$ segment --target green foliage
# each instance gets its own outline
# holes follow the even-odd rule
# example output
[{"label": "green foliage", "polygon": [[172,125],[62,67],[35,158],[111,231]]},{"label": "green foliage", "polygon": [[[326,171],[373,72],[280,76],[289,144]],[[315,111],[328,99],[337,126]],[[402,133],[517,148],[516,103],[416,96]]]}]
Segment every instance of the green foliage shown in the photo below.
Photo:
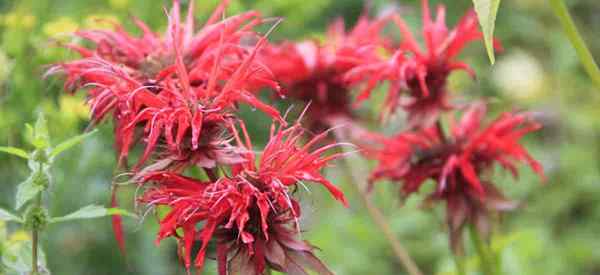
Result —
[{"label": "green foliage", "polygon": [[96,133],[96,129],[93,130],[93,131],[80,135],[71,138],[59,144],[55,147],[52,150],[50,154],[49,153],[50,158],[53,158],[57,156],[66,150],[80,143],[85,139]]},{"label": "green foliage", "polygon": [[594,58],[576,27],[565,3],[563,0],[550,0],[551,7],[563,26],[563,28],[572,45],[576,51],[582,65],[598,89],[600,89],[600,70],[594,59]]},{"label": "green foliage", "polygon": [[[26,138],[35,149],[30,153],[23,149],[12,147],[0,147],[1,151],[27,159],[30,170],[30,175],[26,180],[18,185],[15,197],[17,211],[27,204],[32,201],[24,212],[22,218],[4,209],[0,209],[0,220],[22,223],[24,229],[31,231],[35,237],[31,243],[9,246],[3,251],[3,262],[7,268],[21,274],[39,273],[32,269],[33,254],[37,256],[33,251],[38,251],[38,233],[45,229],[49,223],[55,223],[83,219],[95,218],[113,215],[123,215],[136,217],[126,211],[115,208],[106,208],[95,205],[88,206],[66,216],[55,218],[50,218],[49,211],[42,203],[43,192],[48,190],[51,180],[50,169],[55,157],[67,150],[80,143],[86,138],[91,136],[95,131],[69,138],[52,148],[46,117],[40,112],[34,127],[26,124]],[[43,262],[42,269],[37,271],[46,274],[45,262]]]},{"label": "green foliage", "polygon": [[[31,240],[29,235],[23,231],[17,231],[9,233],[5,222],[0,222],[0,274],[9,275],[29,275],[31,272],[32,253],[31,244]],[[40,251],[38,266],[41,267],[42,274],[48,274],[46,264],[46,257],[44,251]]]},{"label": "green foliage", "polygon": [[23,219],[5,209],[0,209],[0,220],[5,222],[8,221],[12,221],[20,223],[24,222],[23,221]]},{"label": "green foliage", "polygon": [[28,153],[25,151],[21,149],[13,147],[0,147],[0,152],[2,152],[10,154],[21,157],[22,158],[28,159],[29,157]]},{"label": "green foliage", "polygon": [[133,217],[137,217],[136,215],[124,210],[116,208],[106,208],[102,206],[96,205],[88,205],[74,212],[64,216],[60,217],[51,218],[49,223],[58,223],[68,221],[84,219],[89,219],[102,217],[116,215]]},{"label": "green foliage", "polygon": [[494,39],[494,29],[495,25],[496,17],[501,1],[502,0],[473,0],[473,4],[479,20],[484,37],[484,41],[487,53],[491,63],[494,64],[495,62],[494,45],[493,41]]},{"label": "green foliage", "polygon": [[35,197],[41,192],[48,186],[46,177],[44,172],[40,169],[33,172],[25,181],[18,185],[17,189],[16,198],[16,209],[19,209]]},{"label": "green foliage", "polygon": [[47,123],[44,113],[39,113],[38,118],[33,128],[30,124],[26,124],[27,133],[26,133],[28,141],[33,145],[36,149],[41,150],[45,149],[50,146],[50,140]]}]

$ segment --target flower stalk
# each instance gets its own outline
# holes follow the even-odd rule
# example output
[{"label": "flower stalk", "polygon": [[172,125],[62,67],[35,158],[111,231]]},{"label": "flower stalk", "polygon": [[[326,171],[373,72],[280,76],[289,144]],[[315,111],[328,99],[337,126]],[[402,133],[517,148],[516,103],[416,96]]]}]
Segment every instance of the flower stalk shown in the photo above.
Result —
[{"label": "flower stalk", "polygon": [[453,258],[455,263],[455,265],[458,275],[466,275],[466,271],[465,266],[464,257],[459,255],[453,254]]},{"label": "flower stalk", "polygon": [[554,13],[558,18],[570,42],[575,49],[582,65],[596,87],[600,90],[600,70],[584,40],[578,30],[571,16],[565,3],[561,0],[549,0],[550,4]]},{"label": "flower stalk", "polygon": [[500,275],[496,271],[494,260],[492,254],[492,252],[490,248],[481,237],[478,231],[473,224],[469,225],[469,230],[472,243],[475,248],[478,255],[483,272],[486,275]]},{"label": "flower stalk", "polygon": [[[32,229],[32,275],[37,275],[39,274],[38,265],[38,252],[39,234],[40,229],[36,223]],[[41,207],[42,201],[42,193],[40,192],[37,196],[34,202],[34,207],[39,208]]]},{"label": "flower stalk", "polygon": [[[351,160],[346,158],[341,160],[343,168],[351,178],[349,178],[350,185],[351,185],[364,206],[367,210],[369,215],[388,241],[398,262],[403,266],[410,275],[424,275],[421,271],[406,249],[396,237],[393,232],[389,224],[387,223],[386,218],[379,209],[372,201],[360,184],[360,182],[366,181],[363,176],[359,173],[359,170],[352,166]],[[339,140],[343,140],[338,132],[335,137]]]}]

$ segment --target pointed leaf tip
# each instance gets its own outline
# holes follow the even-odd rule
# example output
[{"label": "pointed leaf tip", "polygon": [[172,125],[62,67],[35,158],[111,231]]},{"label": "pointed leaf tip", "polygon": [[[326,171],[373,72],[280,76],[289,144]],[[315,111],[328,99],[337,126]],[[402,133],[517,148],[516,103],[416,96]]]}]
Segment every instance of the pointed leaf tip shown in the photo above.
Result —
[{"label": "pointed leaf tip", "polygon": [[2,152],[14,155],[22,158],[27,159],[29,158],[29,154],[25,151],[19,148],[14,147],[10,147],[0,146],[0,152]]},{"label": "pointed leaf tip", "polygon": [[473,0],[473,4],[478,17],[478,21],[479,21],[484,38],[485,47],[492,66],[495,62],[493,36],[495,25],[496,17],[500,4],[501,0]]},{"label": "pointed leaf tip", "polygon": [[4,209],[0,208],[0,220],[5,221],[14,221],[20,223],[24,222],[23,221],[22,218]]},{"label": "pointed leaf tip", "polygon": [[38,149],[44,149],[50,146],[50,140],[48,128],[47,121],[44,114],[40,112],[37,120],[33,128],[28,130],[30,137],[30,143]]}]

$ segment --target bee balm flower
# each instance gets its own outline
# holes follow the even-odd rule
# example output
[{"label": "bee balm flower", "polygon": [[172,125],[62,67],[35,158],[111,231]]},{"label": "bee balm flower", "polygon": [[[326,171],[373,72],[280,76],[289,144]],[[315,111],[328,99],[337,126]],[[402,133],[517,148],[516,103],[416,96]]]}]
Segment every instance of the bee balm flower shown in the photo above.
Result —
[{"label": "bee balm flower", "polygon": [[434,20],[431,16],[428,0],[422,0],[422,32],[425,48],[421,47],[404,21],[400,16],[394,15],[393,20],[399,29],[403,39],[400,45],[388,59],[377,64],[368,64],[354,68],[345,77],[347,81],[356,84],[368,81],[356,101],[360,102],[369,98],[378,81],[389,81],[390,85],[385,103],[385,113],[394,113],[399,105],[408,113],[410,126],[428,126],[434,123],[441,112],[453,109],[448,100],[448,93],[447,80],[450,73],[456,70],[465,70],[474,77],[474,73],[468,65],[456,59],[461,50],[470,42],[481,39],[482,35],[479,31],[477,17],[474,11],[470,10],[458,23],[454,29],[449,30],[445,22],[445,6],[441,5],[437,7],[437,15]]},{"label": "bee balm flower", "polygon": [[[204,264],[206,252],[210,243],[214,243],[216,247],[219,274],[265,274],[267,268],[291,274],[305,274],[309,269],[321,274],[333,274],[313,254],[313,248],[308,242],[300,240],[299,221],[301,214],[299,204],[291,195],[291,191],[301,181],[318,183],[326,187],[335,198],[346,204],[343,193],[322,176],[319,171],[330,161],[342,156],[342,154],[322,155],[329,149],[340,144],[332,144],[312,150],[310,148],[324,138],[325,134],[317,136],[302,146],[296,145],[304,132],[298,124],[286,129],[281,128],[273,132],[259,162],[255,165],[255,156],[248,138],[244,133],[247,163],[232,166],[230,174],[207,181],[200,181],[168,172],[154,172],[145,176],[143,180],[146,184],[154,183],[139,200],[151,206],[163,205],[170,207],[169,213],[160,221],[160,227],[157,242],[169,236],[177,238],[182,252],[185,265],[188,269],[192,266],[191,251],[193,242],[197,240],[201,243],[200,250],[193,262],[194,266],[200,270]],[[243,144],[242,138],[236,135],[239,145]]]},{"label": "bee balm flower", "polygon": [[261,53],[262,60],[272,71],[276,79],[282,83],[285,95],[300,102],[311,104],[307,116],[309,128],[315,132],[321,132],[335,125],[336,118],[353,118],[351,104],[352,99],[350,87],[343,77],[349,71],[362,64],[378,62],[382,61],[377,50],[391,46],[391,42],[381,35],[381,31],[389,21],[389,17],[384,17],[370,21],[364,14],[350,31],[345,31],[343,21],[339,20],[330,26],[324,42],[309,40],[298,43],[286,42],[276,45],[267,46]]},{"label": "bee balm flower", "polygon": [[514,177],[518,176],[517,164],[523,162],[530,166],[540,177],[544,178],[543,170],[540,164],[530,156],[528,152],[519,142],[524,135],[539,129],[540,125],[531,119],[530,114],[524,113],[505,113],[488,125],[482,124],[486,109],[485,104],[479,103],[471,106],[463,115],[461,120],[452,126],[448,138],[436,126],[413,132],[402,133],[390,138],[380,138],[382,148],[370,151],[370,156],[380,162],[371,175],[371,182],[385,179],[400,182],[402,194],[407,196],[418,191],[427,180],[435,180],[435,190],[429,197],[429,201],[442,201],[446,203],[447,220],[450,231],[451,243],[455,252],[460,251],[460,238],[462,230],[466,224],[474,224],[485,237],[489,230],[488,220],[491,211],[507,211],[515,208],[517,204],[505,198],[502,194],[485,175],[494,165],[498,165],[512,173]]},{"label": "bee balm flower", "polygon": [[[255,93],[262,87],[279,88],[268,69],[255,61],[255,55],[265,40],[252,31],[253,27],[263,22],[257,12],[248,12],[219,21],[227,2],[222,3],[199,31],[194,32],[193,1],[190,5],[185,22],[180,21],[179,1],[175,1],[170,15],[166,34],[162,36],[154,33],[140,20],[134,20],[143,33],[141,37],[131,36],[118,24],[113,31],[102,30],[80,31],[75,34],[92,42],[96,48],[89,49],[76,45],[68,45],[81,54],[83,58],[56,65],[49,70],[49,74],[63,72],[66,76],[65,90],[88,88],[89,102],[94,124],[111,114],[115,122],[115,140],[120,162],[124,162],[136,140],[141,138],[146,144],[144,153],[138,161],[138,166],[142,164],[155,152],[158,145],[166,147],[173,159],[189,159],[193,164],[207,163],[205,150],[191,157],[188,151],[196,151],[209,145],[223,142],[215,139],[221,134],[228,119],[234,117],[234,111],[239,103],[246,103],[265,112],[277,120],[283,120],[276,109],[258,100]],[[257,38],[258,42],[251,46],[241,40],[245,38]]]}]

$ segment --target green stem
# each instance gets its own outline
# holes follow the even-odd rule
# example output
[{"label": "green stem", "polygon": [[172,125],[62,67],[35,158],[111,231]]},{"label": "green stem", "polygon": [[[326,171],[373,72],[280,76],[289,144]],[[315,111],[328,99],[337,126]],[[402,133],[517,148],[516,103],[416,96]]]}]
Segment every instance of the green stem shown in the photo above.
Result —
[{"label": "green stem", "polygon": [[[360,182],[366,182],[365,174],[360,172],[359,168],[353,165],[349,159],[343,159],[342,161],[351,185],[354,189],[372,219],[376,225],[381,231],[389,243],[398,261],[406,270],[411,275],[423,275],[423,274],[408,252],[396,237],[393,232],[390,225],[387,223],[386,218],[376,205],[371,200],[367,193],[361,186]],[[336,138],[341,141],[343,139],[339,133],[334,131],[336,134]]]},{"label": "green stem", "polygon": [[[32,230],[32,275],[37,275],[39,274],[38,265],[38,253],[39,233],[39,229],[34,227]],[[34,203],[37,208],[41,207],[42,201],[42,196],[41,191],[37,196]]]},{"label": "green stem", "polygon": [[492,256],[490,250],[488,246],[481,238],[477,230],[473,224],[469,226],[470,235],[471,239],[479,257],[483,271],[485,275],[497,275],[496,270]]},{"label": "green stem", "polygon": [[549,0],[552,8],[555,14],[558,18],[567,36],[575,50],[585,70],[597,88],[600,89],[600,71],[591,53],[580,34],[563,0]]},{"label": "green stem", "polygon": [[455,254],[454,254],[453,258],[454,258],[455,265],[458,275],[466,275],[466,270],[463,256],[459,256]]}]

